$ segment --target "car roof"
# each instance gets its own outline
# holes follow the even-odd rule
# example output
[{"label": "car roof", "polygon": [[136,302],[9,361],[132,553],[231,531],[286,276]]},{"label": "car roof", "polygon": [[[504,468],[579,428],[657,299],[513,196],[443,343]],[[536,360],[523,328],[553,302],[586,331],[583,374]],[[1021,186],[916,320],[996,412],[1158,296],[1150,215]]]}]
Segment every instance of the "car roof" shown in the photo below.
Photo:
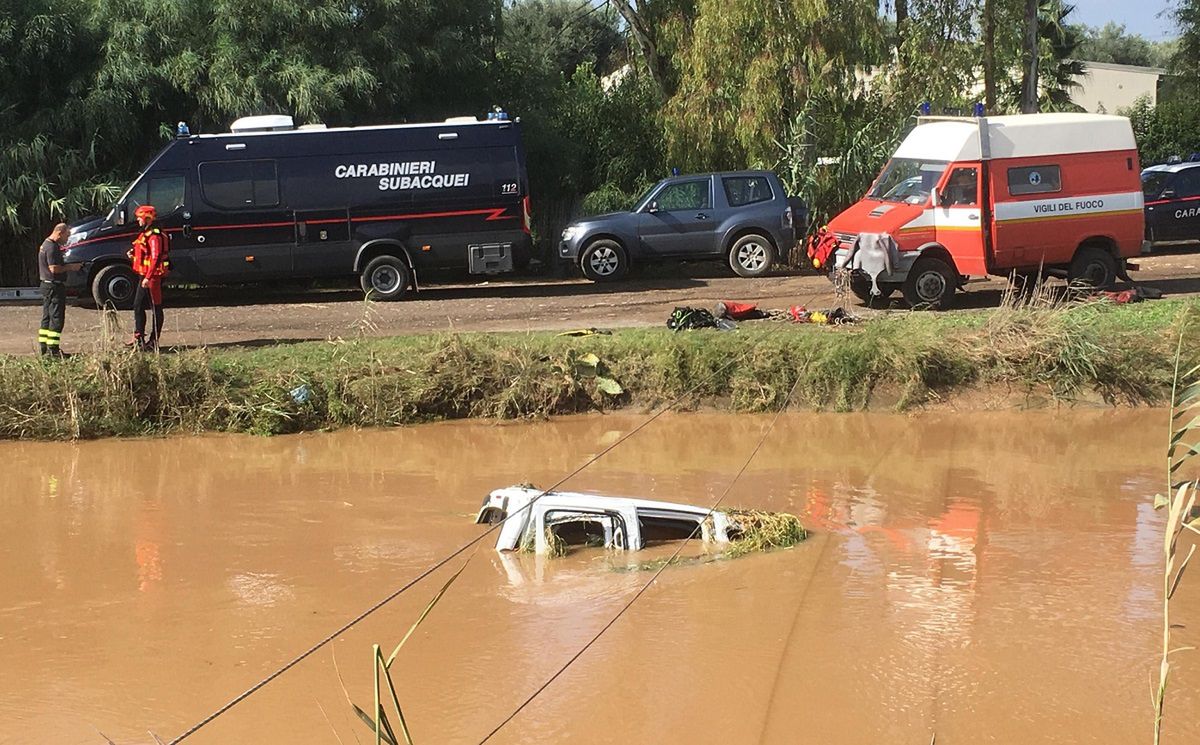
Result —
[{"label": "car roof", "polygon": [[1160,172],[1175,173],[1196,167],[1200,167],[1200,162],[1193,161],[1187,162],[1154,165],[1143,169],[1143,173],[1148,172]]},{"label": "car roof", "polygon": [[698,178],[705,178],[713,176],[726,177],[768,177],[774,175],[773,172],[766,170],[742,170],[740,171],[704,172],[696,173],[682,174],[664,179],[662,181],[680,181]]}]

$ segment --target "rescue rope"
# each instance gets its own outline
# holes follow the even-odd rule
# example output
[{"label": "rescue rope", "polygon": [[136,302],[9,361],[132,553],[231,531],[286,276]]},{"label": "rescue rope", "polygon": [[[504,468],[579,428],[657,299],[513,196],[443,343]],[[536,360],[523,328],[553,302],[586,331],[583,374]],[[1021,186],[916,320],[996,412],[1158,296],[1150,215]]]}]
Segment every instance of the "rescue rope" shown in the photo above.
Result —
[{"label": "rescue rope", "polygon": [[716,368],[694,385],[670,401],[639,425],[593,456],[566,476],[538,494],[524,506],[491,525],[488,529],[423,571],[414,578],[326,636],[303,652],[232,699],[170,741],[166,745],[177,745],[297,665],[359,623],[500,528],[504,523],[530,509],[541,498],[564,484],[676,406],[710,380],[746,358],[752,350],[748,351]]},{"label": "rescue rope", "polygon": [[704,519],[680,544],[670,557],[609,621],[562,666],[511,713],[480,741],[479,745],[486,743],[510,722],[527,706],[543,692],[575,662],[587,652],[595,642],[619,620],[650,587],[668,567],[672,565],[700,529],[700,524],[709,519],[728,495],[757,455],[787,407],[800,381],[798,374],[797,378],[785,399],[749,456],[718,498],[710,507]]}]

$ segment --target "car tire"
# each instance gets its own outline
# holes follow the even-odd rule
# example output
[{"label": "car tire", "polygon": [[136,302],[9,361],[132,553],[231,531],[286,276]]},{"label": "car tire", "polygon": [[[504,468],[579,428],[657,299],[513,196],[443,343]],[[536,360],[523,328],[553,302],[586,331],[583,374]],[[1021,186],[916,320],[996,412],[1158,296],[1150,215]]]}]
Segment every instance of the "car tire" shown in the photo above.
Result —
[{"label": "car tire", "polygon": [[770,240],[761,234],[746,234],[737,239],[730,248],[728,260],[731,268],[740,277],[758,277],[768,273],[775,260],[775,249]]},{"label": "car tire", "polygon": [[138,280],[131,267],[121,264],[113,264],[101,268],[92,279],[91,286],[92,296],[97,308],[102,309],[110,307],[120,310],[131,310],[138,286]]},{"label": "car tire", "polygon": [[368,299],[380,301],[390,301],[402,299],[407,293],[411,285],[411,272],[407,264],[403,259],[389,255],[383,255],[375,258],[368,262],[360,277],[361,286]]},{"label": "car tire", "polygon": [[902,288],[903,295],[912,309],[948,309],[953,304],[953,297],[959,281],[958,275],[952,266],[942,259],[931,257],[919,258],[910,270]]},{"label": "car tire", "polygon": [[872,283],[868,276],[858,271],[852,271],[849,281],[849,285],[851,292],[869,307],[876,303],[884,303],[894,292],[898,286],[892,283],[877,282],[880,295],[871,295]]},{"label": "car tire", "polygon": [[1083,289],[1091,289],[1102,290],[1107,289],[1114,284],[1117,278],[1117,265],[1116,260],[1110,252],[1097,246],[1083,246],[1076,253],[1068,269],[1068,282],[1070,286]]},{"label": "car tire", "polygon": [[589,244],[581,255],[579,265],[585,277],[594,282],[603,282],[616,280],[624,276],[629,271],[629,262],[627,254],[621,245],[612,239],[599,239]]}]

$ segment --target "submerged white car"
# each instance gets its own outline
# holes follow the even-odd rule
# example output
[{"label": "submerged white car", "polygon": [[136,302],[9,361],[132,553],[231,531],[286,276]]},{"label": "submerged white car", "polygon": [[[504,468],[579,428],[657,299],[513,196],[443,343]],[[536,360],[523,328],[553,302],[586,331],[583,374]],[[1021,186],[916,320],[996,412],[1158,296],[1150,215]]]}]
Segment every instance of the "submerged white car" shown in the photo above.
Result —
[{"label": "submerged white car", "polygon": [[569,545],[595,545],[616,550],[635,550],[644,548],[648,541],[684,539],[694,534],[706,542],[722,544],[729,543],[735,530],[727,513],[685,504],[571,492],[547,492],[525,486],[514,486],[493,491],[486,497],[476,518],[477,524],[494,524],[506,520],[498,532],[496,547],[498,551],[532,550],[539,554],[552,553],[550,542],[553,537]]}]

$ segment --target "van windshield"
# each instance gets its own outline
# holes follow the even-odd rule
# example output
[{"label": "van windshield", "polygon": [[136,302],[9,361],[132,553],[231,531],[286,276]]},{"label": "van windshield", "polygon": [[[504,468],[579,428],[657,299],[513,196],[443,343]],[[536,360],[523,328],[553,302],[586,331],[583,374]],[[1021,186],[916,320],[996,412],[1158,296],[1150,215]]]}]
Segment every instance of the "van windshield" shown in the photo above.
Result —
[{"label": "van windshield", "polygon": [[1141,175],[1144,197],[1147,199],[1152,199],[1157,197],[1161,194],[1170,175],[1167,171],[1146,171]]},{"label": "van windshield", "polygon": [[919,204],[927,200],[931,192],[948,166],[948,162],[900,158],[894,158],[887,164],[868,196],[872,199],[913,204]]}]

